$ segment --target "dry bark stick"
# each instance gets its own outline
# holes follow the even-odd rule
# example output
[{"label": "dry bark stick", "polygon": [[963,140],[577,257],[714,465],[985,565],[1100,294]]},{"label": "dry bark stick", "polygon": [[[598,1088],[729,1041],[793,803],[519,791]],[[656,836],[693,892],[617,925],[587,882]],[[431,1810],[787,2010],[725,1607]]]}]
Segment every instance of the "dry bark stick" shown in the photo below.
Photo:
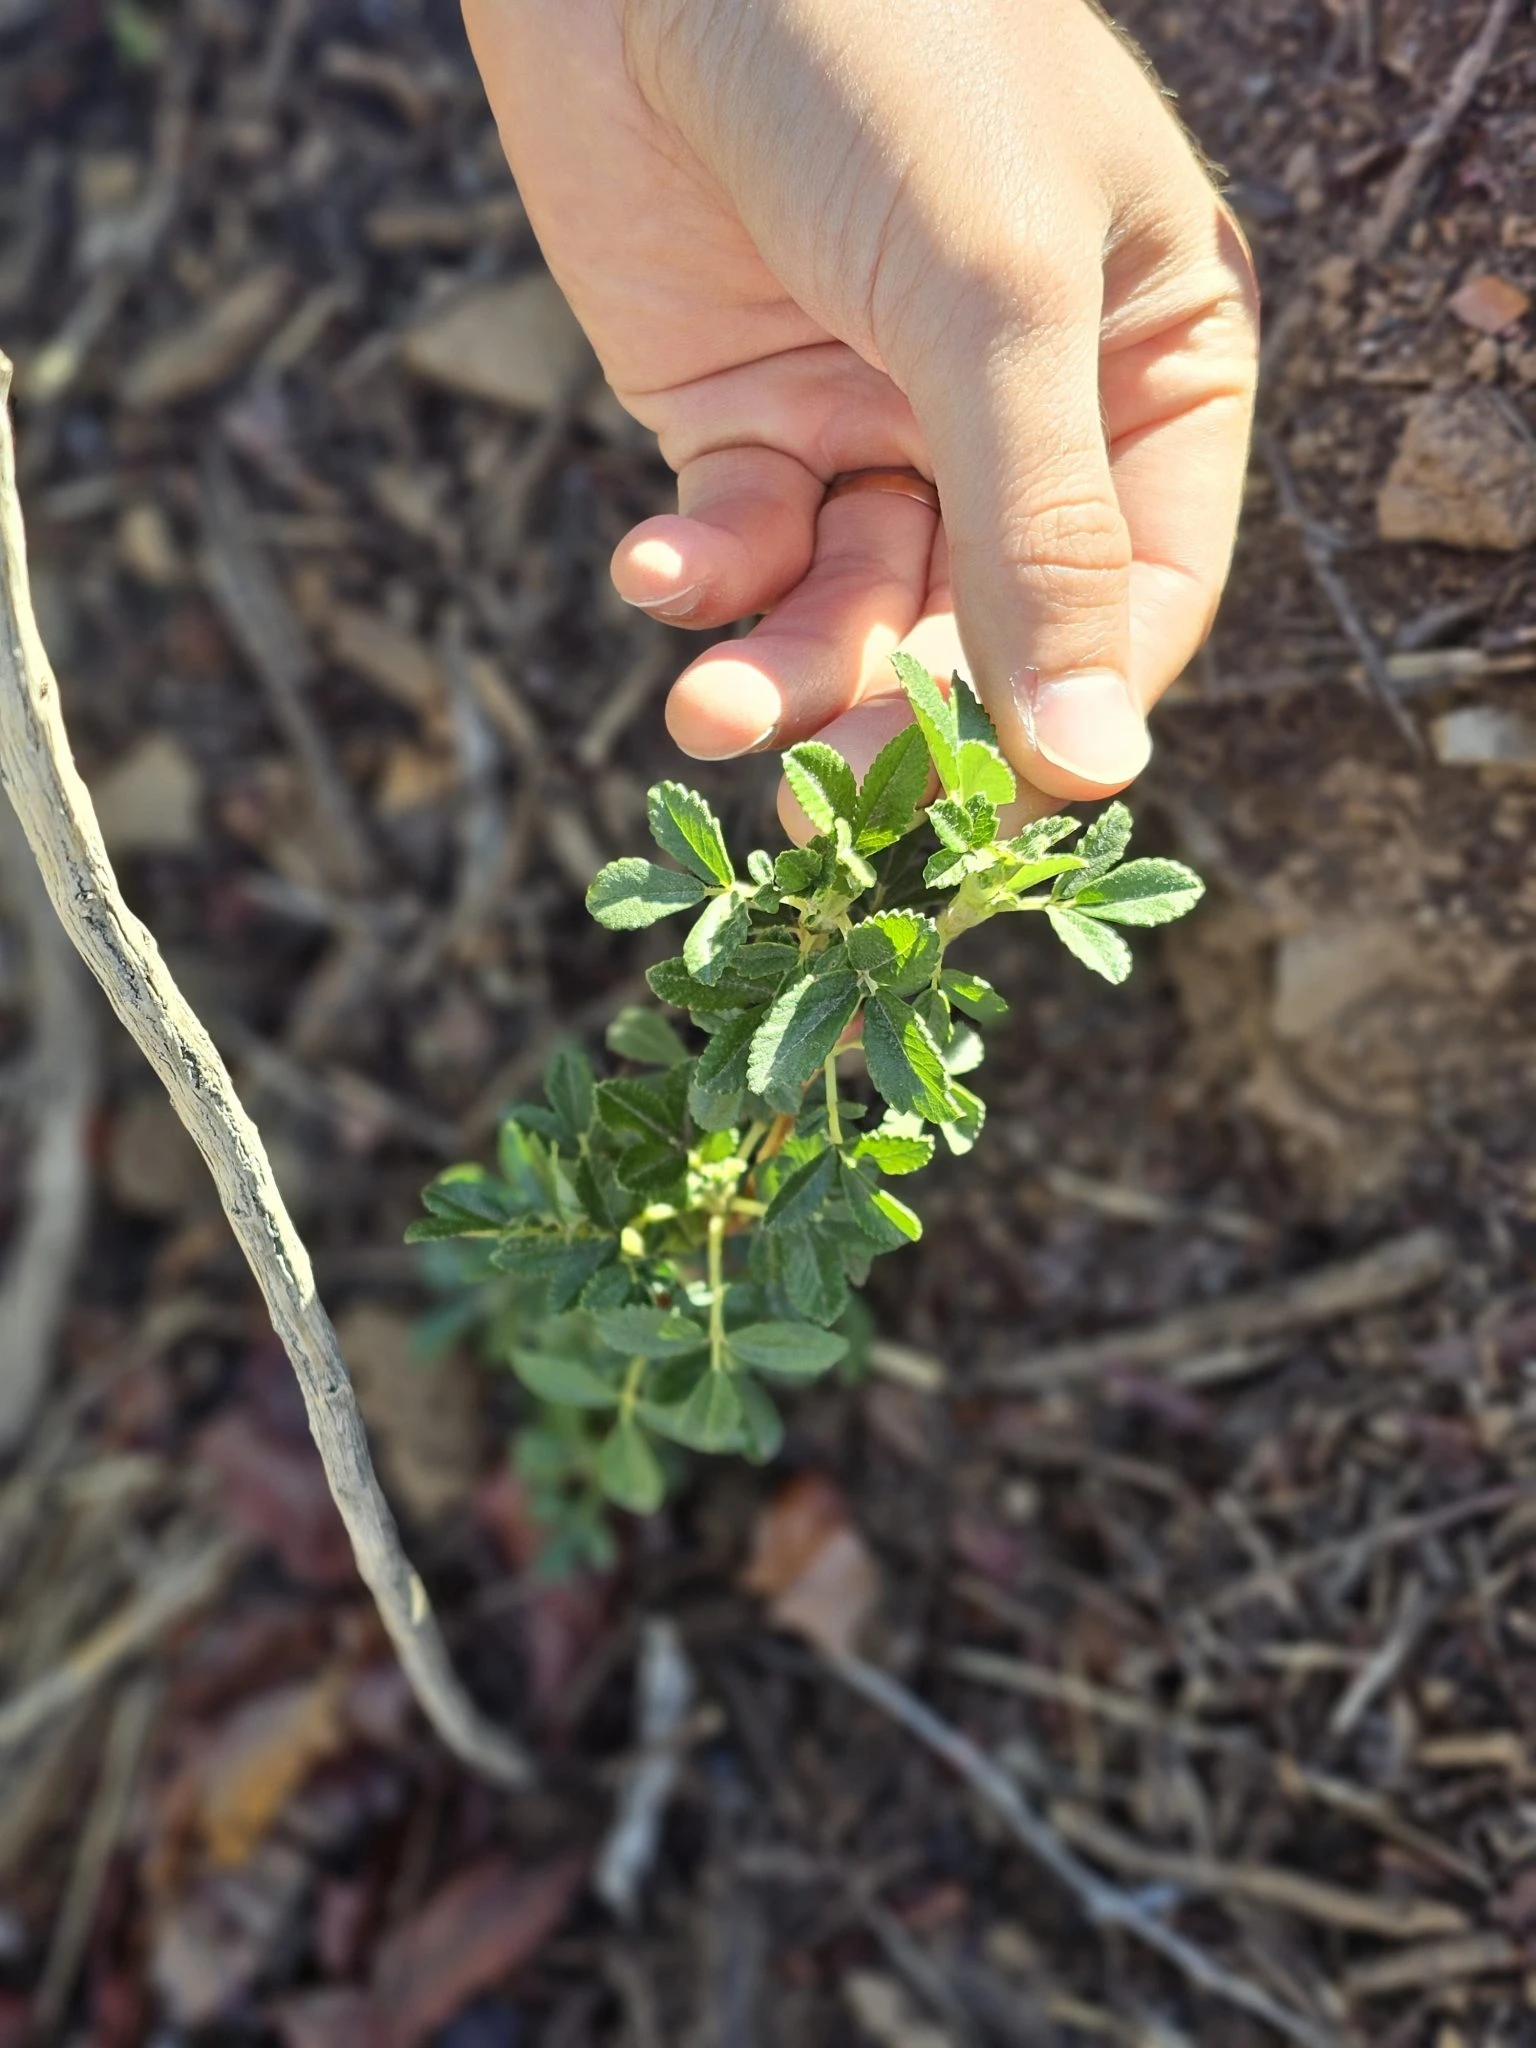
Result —
[{"label": "dry bark stick", "polygon": [[120,1018],[152,1064],[215,1179],[224,1208],[301,1385],[311,1428],[359,1564],[424,1712],[448,1746],[467,1764],[505,1786],[527,1783],[531,1771],[520,1749],[481,1715],[458,1684],[421,1581],[411,1566],[376,1478],[355,1396],[329,1319],[317,1296],[310,1261],[282,1201],[267,1155],[208,1033],[186,1005],[151,937],[122,901],[88,795],[72,759],[53,675],[32,612],[8,407],[11,365],[0,355],[0,773],[64,925]]},{"label": "dry bark stick", "polygon": [[1480,31],[1456,63],[1437,106],[1413,140],[1387,184],[1377,210],[1361,237],[1361,249],[1370,261],[1379,259],[1390,245],[1411,206],[1420,185],[1471,102],[1491,64],[1504,33],[1517,11],[1520,0],[1493,0]]},{"label": "dry bark stick", "polygon": [[1356,1258],[1339,1262],[1268,1288],[1191,1307],[1158,1321],[1055,1347],[978,1371],[977,1380],[985,1388],[1042,1391],[1089,1382],[1113,1370],[1166,1368],[1193,1357],[1340,1320],[1398,1301],[1431,1285],[1450,1269],[1452,1246],[1440,1232],[1426,1229],[1389,1241]]},{"label": "dry bark stick", "polygon": [[1231,1970],[1164,1922],[1153,1908],[1109,1882],[1079,1858],[1050,1823],[1023,1796],[1011,1778],[960,1731],[944,1721],[901,1683],[857,1656],[824,1654],[825,1668],[949,1764],[1004,1823],[1027,1853],[1066,1888],[1096,1927],[1120,1929],[1158,1954],[1200,1989],[1251,2014],[1305,2048],[1333,2048],[1335,2037],[1328,2028],[1270,1995],[1262,1986]]}]

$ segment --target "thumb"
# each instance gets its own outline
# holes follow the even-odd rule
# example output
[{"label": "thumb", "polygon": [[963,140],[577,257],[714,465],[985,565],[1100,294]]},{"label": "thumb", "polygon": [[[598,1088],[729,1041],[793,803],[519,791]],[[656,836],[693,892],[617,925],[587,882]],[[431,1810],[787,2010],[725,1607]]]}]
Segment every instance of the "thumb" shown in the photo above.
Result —
[{"label": "thumb", "polygon": [[1079,255],[1073,284],[1043,295],[1037,281],[1001,280],[967,316],[948,316],[934,345],[914,367],[907,388],[933,460],[949,547],[954,609],[974,679],[1013,765],[1033,786],[1057,797],[1106,795],[1134,779],[1151,751],[1144,713],[1130,681],[1132,544],[1117,500],[1099,404],[1099,343],[1102,276],[1095,261],[1084,268]]}]

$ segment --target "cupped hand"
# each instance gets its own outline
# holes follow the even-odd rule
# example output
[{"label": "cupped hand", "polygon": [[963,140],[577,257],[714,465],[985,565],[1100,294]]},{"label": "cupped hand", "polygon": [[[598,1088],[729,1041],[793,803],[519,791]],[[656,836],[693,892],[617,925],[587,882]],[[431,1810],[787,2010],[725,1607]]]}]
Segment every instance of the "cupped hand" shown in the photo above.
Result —
[{"label": "cupped hand", "polygon": [[[542,246],[623,404],[655,433],[678,478],[678,511],[635,527],[613,558],[619,593],[659,619],[709,630],[761,613],[752,633],[708,648],[673,686],[667,725],[685,752],[715,759],[819,734],[861,769],[906,717],[886,658],[895,647],[972,676],[1025,783],[1046,800],[1104,795],[1129,783],[1149,757],[1145,712],[1185,666],[1207,632],[1228,566],[1243,484],[1256,366],[1257,293],[1235,224],[1138,59],[1085,0],[464,0],[466,19],[513,170]],[[908,497],[863,492],[821,502],[835,474],[887,464],[913,466],[937,483],[943,516]]]}]

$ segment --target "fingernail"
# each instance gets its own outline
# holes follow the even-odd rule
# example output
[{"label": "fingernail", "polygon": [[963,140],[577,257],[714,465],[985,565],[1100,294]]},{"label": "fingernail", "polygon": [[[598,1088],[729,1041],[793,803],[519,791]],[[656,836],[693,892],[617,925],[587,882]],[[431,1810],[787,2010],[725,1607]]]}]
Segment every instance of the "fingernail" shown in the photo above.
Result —
[{"label": "fingernail", "polygon": [[684,619],[696,610],[704,592],[703,584],[696,584],[668,596],[652,600],[625,598],[626,602],[650,616],[665,621]]},{"label": "fingernail", "polygon": [[1146,721],[1124,678],[1110,670],[1086,670],[1045,682],[1035,669],[1025,669],[1013,678],[1013,692],[1027,739],[1034,750],[1057,767],[1095,783],[1118,785],[1133,779],[1145,766],[1152,750]]},{"label": "fingernail", "polygon": [[750,743],[728,752],[704,754],[692,749],[695,758],[716,761],[728,761],[742,758],[766,750],[777,737],[780,721],[775,721]]}]

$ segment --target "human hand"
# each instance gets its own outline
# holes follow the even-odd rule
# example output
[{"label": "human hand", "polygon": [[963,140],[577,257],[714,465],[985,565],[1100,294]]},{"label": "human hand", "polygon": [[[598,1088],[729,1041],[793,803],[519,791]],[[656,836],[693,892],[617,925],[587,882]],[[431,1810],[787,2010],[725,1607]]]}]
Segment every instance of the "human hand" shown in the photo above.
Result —
[{"label": "human hand", "polygon": [[[819,734],[861,770],[907,716],[886,656],[902,645],[944,677],[957,667],[973,677],[1021,778],[1046,799],[1100,797],[1130,782],[1148,758],[1145,712],[1187,663],[1208,630],[1229,562],[1243,482],[1256,364],[1256,289],[1243,241],[1150,80],[1087,0],[541,0],[465,0],[466,20],[513,170],[544,251],[625,407],[654,431],[679,480],[679,511],[637,526],[613,558],[616,588],[655,618],[707,630],[761,612],[753,633],[706,650],[672,688],[667,725],[685,752],[714,759]],[[936,480],[943,513],[885,492],[822,498],[838,473],[905,464]]]}]

